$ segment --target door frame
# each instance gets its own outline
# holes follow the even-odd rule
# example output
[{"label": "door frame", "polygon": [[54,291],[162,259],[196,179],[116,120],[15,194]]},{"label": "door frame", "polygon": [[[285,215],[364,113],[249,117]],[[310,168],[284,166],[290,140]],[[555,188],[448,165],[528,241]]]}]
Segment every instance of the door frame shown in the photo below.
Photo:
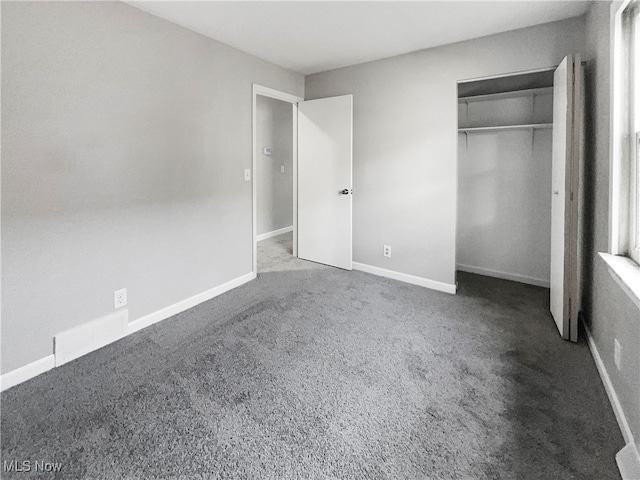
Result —
[{"label": "door frame", "polygon": [[254,83],[252,87],[252,195],[252,237],[253,241],[252,264],[252,273],[257,276],[257,181],[256,177],[257,173],[257,120],[256,116],[257,106],[257,97],[262,96],[271,98],[286,102],[291,104],[292,108],[293,130],[292,128],[293,156],[292,162],[293,192],[293,255],[297,257],[297,170],[298,166],[297,137],[298,102],[303,102],[303,98]]}]

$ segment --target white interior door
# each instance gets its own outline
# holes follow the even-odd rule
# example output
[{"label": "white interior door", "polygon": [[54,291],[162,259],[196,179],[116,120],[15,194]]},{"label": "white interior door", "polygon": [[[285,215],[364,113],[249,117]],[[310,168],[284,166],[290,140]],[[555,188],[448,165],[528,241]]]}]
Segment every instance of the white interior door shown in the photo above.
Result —
[{"label": "white interior door", "polygon": [[578,325],[578,299],[579,285],[578,274],[579,214],[578,210],[579,176],[582,134],[582,105],[581,64],[579,55],[570,55],[561,62],[554,74],[554,95],[552,163],[551,259],[550,272],[550,310],[560,333],[563,338],[577,341]]},{"label": "white interior door", "polygon": [[352,134],[353,103],[352,95],[346,95],[301,102],[298,106],[298,257],[348,270],[352,269]]}]

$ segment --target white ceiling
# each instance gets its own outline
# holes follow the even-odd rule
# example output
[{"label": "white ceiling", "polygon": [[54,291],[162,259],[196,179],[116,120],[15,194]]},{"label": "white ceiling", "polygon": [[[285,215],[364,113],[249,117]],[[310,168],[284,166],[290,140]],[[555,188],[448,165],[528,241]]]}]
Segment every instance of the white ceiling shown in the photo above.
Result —
[{"label": "white ceiling", "polygon": [[305,75],[380,59],[418,50],[582,15],[587,11],[590,2],[566,0],[560,1],[548,0],[540,1],[512,0],[508,1],[357,1],[353,2],[323,1],[303,2],[245,1],[127,1],[133,6],[273,63]]}]

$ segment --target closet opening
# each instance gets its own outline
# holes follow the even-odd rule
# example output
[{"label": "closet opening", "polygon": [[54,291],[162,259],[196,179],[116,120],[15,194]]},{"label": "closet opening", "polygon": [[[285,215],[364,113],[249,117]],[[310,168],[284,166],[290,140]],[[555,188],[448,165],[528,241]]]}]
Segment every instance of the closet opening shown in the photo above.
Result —
[{"label": "closet opening", "polygon": [[553,100],[554,68],[458,82],[458,198],[456,250],[456,270],[505,279],[550,288],[552,151]]}]

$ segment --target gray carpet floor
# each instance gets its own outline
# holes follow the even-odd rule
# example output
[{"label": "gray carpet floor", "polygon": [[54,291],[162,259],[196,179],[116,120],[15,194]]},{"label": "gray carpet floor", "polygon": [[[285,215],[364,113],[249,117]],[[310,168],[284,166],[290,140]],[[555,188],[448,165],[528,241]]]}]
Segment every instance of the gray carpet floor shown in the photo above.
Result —
[{"label": "gray carpet floor", "polygon": [[355,271],[348,272],[290,258],[290,235],[262,242],[258,279],[7,391],[1,394],[2,460],[61,462],[59,474],[3,474],[2,478],[70,478],[389,479],[619,479],[614,457],[624,443],[586,343],[572,344],[560,339],[548,311],[548,290],[507,281],[459,273],[459,295],[449,295]]}]

